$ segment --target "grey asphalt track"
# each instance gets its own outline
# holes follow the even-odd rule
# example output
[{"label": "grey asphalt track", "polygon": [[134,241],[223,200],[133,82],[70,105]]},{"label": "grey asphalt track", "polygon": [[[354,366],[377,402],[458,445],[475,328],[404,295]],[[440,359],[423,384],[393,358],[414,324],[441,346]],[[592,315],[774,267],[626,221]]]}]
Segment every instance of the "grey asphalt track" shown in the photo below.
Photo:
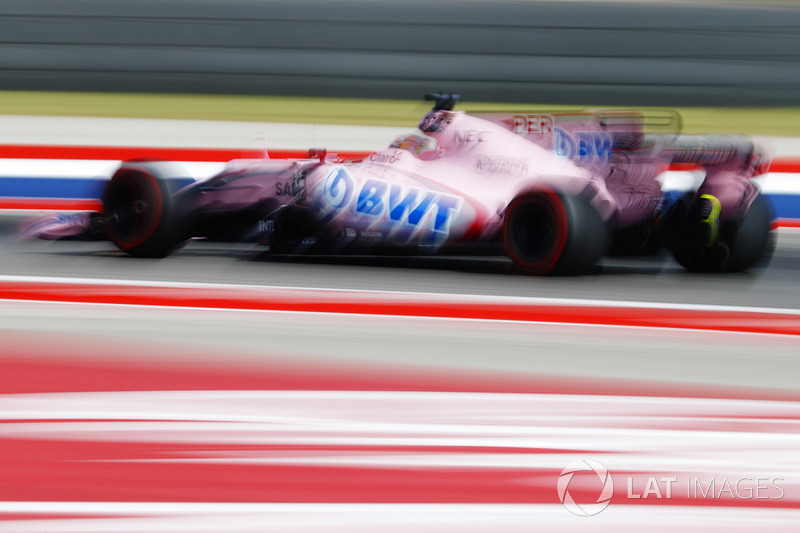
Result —
[{"label": "grey asphalt track", "polygon": [[160,260],[138,259],[124,255],[107,242],[74,242],[20,241],[15,238],[14,229],[20,218],[5,220],[5,227],[0,226],[0,274],[87,278],[255,284],[272,286],[357,289],[593,299],[787,308],[800,308],[800,284],[797,279],[800,268],[800,231],[783,229],[778,233],[776,251],[769,266],[752,272],[721,275],[703,275],[687,273],[667,254],[651,258],[615,258],[603,260],[593,274],[577,277],[536,278],[510,274],[508,262],[500,258],[477,258],[432,256],[414,257],[318,257],[270,258],[263,247],[236,244],[192,242],[170,257]]},{"label": "grey asphalt track", "polygon": [[[551,325],[273,313],[132,308],[82,305],[0,302],[0,332],[69,336],[77,343],[98,341],[109,347],[102,357],[120,357],[116,346],[136,347],[140,342],[142,357],[150,355],[184,362],[223,357],[232,364],[267,366],[275,362],[316,363],[389,365],[434,372],[474,371],[546,378],[595,378],[621,380],[638,383],[796,390],[800,388],[800,344],[794,336]],[[797,272],[800,262],[800,233],[782,232],[771,266],[757,273],[716,276],[686,274],[670,258],[605,261],[594,275],[565,278],[530,278],[510,274],[504,261],[495,259],[427,258],[268,259],[260,249],[240,245],[193,243],[164,260],[140,260],[121,255],[109,243],[17,241],[5,230],[0,251],[0,275],[14,275],[220,283],[572,298],[800,308]]]}]

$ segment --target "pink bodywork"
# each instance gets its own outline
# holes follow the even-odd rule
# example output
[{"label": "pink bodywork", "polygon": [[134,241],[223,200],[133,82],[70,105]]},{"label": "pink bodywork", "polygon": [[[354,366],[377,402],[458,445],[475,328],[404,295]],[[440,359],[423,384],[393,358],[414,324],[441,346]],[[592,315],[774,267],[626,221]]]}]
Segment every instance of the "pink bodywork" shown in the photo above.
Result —
[{"label": "pink bodywork", "polygon": [[[586,198],[613,230],[656,219],[665,198],[658,178],[673,162],[691,164],[707,170],[698,194],[712,194],[720,200],[723,218],[738,216],[746,210],[759,191],[750,178],[767,170],[770,160],[749,138],[728,136],[680,137],[675,134],[645,135],[645,116],[635,112],[591,112],[555,114],[469,113],[443,110],[428,113],[419,124],[419,133],[397,139],[391,146],[357,161],[340,161],[332,157],[300,160],[233,160],[222,173],[193,187],[192,205],[195,212],[238,210],[266,202],[304,207],[334,238],[436,247],[446,243],[494,239],[499,232],[507,206],[518,194],[545,189]],[[28,227],[28,234],[50,239],[77,235],[88,221],[76,216],[71,227],[64,219],[53,218]]]},{"label": "pink bodywork", "polygon": [[38,217],[23,222],[19,228],[19,236],[23,239],[34,238],[36,237],[47,240],[58,240],[79,237],[86,234],[90,229],[91,213],[87,212],[77,212],[73,213],[45,213]]},{"label": "pink bodywork", "polygon": [[[309,205],[328,226],[346,233],[349,228],[391,242],[430,244],[490,239],[498,233],[506,208],[513,198],[530,190],[547,189],[587,198],[603,219],[618,229],[657,217],[664,198],[658,178],[675,158],[677,152],[665,144],[675,136],[645,138],[643,117],[636,113],[584,113],[559,116],[544,114],[472,114],[450,111],[435,111],[425,116],[418,127],[436,143],[429,147],[409,144],[400,139],[391,148],[370,154],[364,161],[322,165],[310,171],[305,181]],[[716,158],[700,190],[719,196],[724,206],[749,205],[757,191],[750,179],[755,169],[745,164],[749,154],[728,152],[723,164]],[[442,205],[441,198],[447,198],[449,203]]]}]

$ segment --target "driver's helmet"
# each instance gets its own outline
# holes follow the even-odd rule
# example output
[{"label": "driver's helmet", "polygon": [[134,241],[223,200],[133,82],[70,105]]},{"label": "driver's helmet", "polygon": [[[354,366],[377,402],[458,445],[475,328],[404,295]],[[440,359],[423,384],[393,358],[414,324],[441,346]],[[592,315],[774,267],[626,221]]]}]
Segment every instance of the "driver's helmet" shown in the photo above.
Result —
[{"label": "driver's helmet", "polygon": [[401,136],[397,138],[391,143],[390,148],[394,148],[408,151],[412,153],[416,156],[420,156],[422,153],[435,150],[437,144],[436,140],[420,132]]}]

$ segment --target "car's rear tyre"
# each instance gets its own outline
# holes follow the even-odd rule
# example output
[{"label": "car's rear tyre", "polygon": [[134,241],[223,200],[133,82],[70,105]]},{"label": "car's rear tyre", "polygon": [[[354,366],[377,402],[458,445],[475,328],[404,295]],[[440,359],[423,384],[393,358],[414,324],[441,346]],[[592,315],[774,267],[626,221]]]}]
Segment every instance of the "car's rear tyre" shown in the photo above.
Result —
[{"label": "car's rear tyre", "polygon": [[159,176],[157,165],[137,164],[127,164],[120,168],[114,175],[107,186],[103,198],[103,216],[108,237],[119,249],[133,256],[157,258],[165,257],[188,238],[188,232],[177,210],[173,195],[176,182]]},{"label": "car's rear tyre", "polygon": [[694,202],[690,207],[687,218],[671,247],[673,255],[679,264],[691,272],[719,273],[724,272],[736,272],[767,264],[771,258],[774,248],[774,235],[772,231],[772,224],[774,217],[771,204],[767,198],[759,194],[743,216],[720,224],[718,235],[711,245],[707,245],[707,226],[700,221],[704,213],[698,215],[698,210],[702,211],[702,199]]},{"label": "car's rear tyre", "polygon": [[505,214],[502,235],[504,247],[516,270],[529,275],[560,275],[579,274],[588,272],[609,248],[608,228],[594,208],[585,199],[549,191],[538,191],[519,196],[511,202]]}]

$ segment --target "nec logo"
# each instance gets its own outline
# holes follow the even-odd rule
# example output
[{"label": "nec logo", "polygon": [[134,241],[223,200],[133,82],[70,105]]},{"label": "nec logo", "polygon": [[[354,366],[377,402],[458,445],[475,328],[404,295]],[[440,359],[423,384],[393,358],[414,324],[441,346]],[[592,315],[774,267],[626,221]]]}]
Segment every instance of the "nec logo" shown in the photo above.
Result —
[{"label": "nec logo", "polygon": [[613,150],[613,137],[607,133],[601,132],[577,132],[571,135],[567,133],[560,128],[556,128],[554,148],[556,155],[571,159],[577,162],[590,164],[596,161],[603,163],[608,163],[611,154]]},{"label": "nec logo", "polygon": [[490,132],[486,131],[472,130],[467,130],[463,131],[455,131],[455,141],[459,143],[464,143],[485,142]]}]

